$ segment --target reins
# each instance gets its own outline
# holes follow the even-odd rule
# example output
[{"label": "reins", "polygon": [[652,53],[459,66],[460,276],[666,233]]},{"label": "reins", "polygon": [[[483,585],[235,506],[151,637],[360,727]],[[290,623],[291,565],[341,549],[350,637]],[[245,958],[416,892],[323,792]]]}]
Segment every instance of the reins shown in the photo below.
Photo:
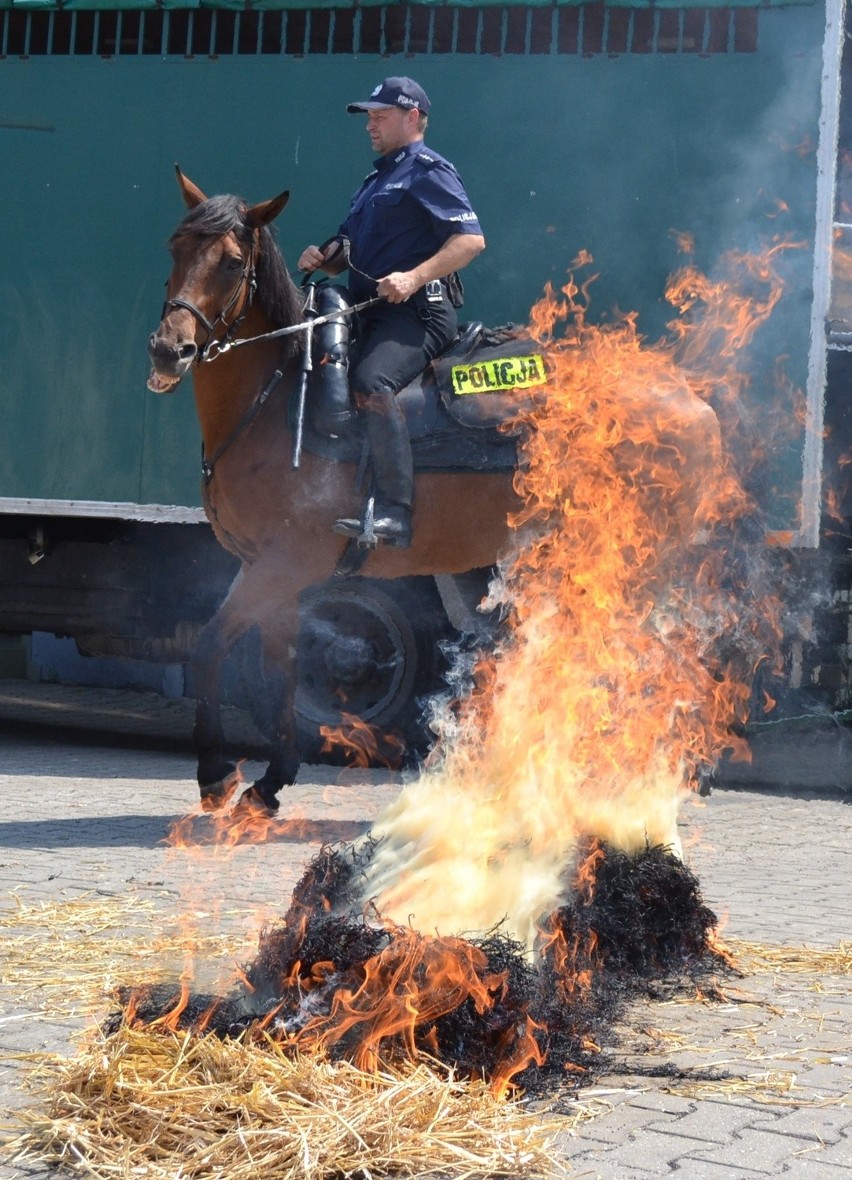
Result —
[{"label": "reins", "polygon": [[[190,312],[207,332],[207,338],[198,350],[195,360],[196,365],[208,359],[207,353],[212,348],[226,342],[244,319],[251,307],[257,288],[256,265],[256,244],[253,232],[247,262],[228,301],[212,321],[191,301],[180,296],[165,301],[161,318],[164,318],[170,308],[182,308]],[[253,401],[229,435],[216,449],[209,459],[205,457],[204,445],[202,441],[202,473],[206,485],[212,479],[216,463],[242,433],[250,427],[283,375],[282,370],[276,369],[259,396]],[[236,304],[247,285],[247,292],[241,312],[226,328],[222,341],[214,340],[213,336],[218,324],[226,324],[228,315]]]},{"label": "reins", "polygon": [[[346,309],[339,309],[321,316],[309,314],[307,319],[301,323],[270,331],[254,337],[231,340],[226,336],[221,342],[213,341],[210,349],[206,355],[197,357],[198,362],[210,362],[231,349],[249,344],[290,335],[303,331],[308,333],[308,340],[315,326],[327,323],[337,322],[346,317],[364,310],[382,301],[382,297],[378,296],[354,305]],[[337,249],[330,257],[335,258],[344,248],[343,242],[339,240]],[[329,238],[319,249],[324,250],[335,238]],[[313,280],[311,275],[306,274],[303,285]],[[349,264],[351,269],[358,270]]]},{"label": "reins", "polygon": [[[277,329],[252,337],[232,339],[232,335],[250,310],[257,287],[255,260],[255,239],[253,234],[249,257],[230,299],[212,321],[195,304],[179,295],[165,301],[161,316],[163,320],[171,307],[188,310],[207,332],[207,337],[196,353],[194,364],[209,363],[233,348],[303,332],[307,333],[306,347],[310,348],[311,334],[316,326],[337,321],[373,306],[384,299],[380,296],[319,316],[309,316],[305,322]],[[261,392],[250,405],[228,436],[216,449],[210,458],[206,458],[202,441],[202,470],[205,486],[212,480],[216,464],[234,443],[252,424],[283,376],[283,370],[276,369]],[[293,466],[299,467],[305,389],[301,393]],[[239,299],[241,293],[247,284],[248,290],[242,309],[231,323],[227,325],[227,317]],[[226,331],[221,339],[212,338],[219,324],[226,324]],[[303,386],[310,371],[310,360],[303,367]]]},{"label": "reins", "polygon": [[209,459],[205,457],[203,440],[202,444],[202,472],[205,483],[209,483],[213,476],[215,465],[241,434],[250,427],[273,391],[283,376],[283,370],[276,369],[258,397],[253,401],[229,435],[216,449]]},{"label": "reins", "polygon": [[252,337],[228,340],[227,336],[221,341],[212,341],[204,356],[199,355],[196,363],[209,363],[221,355],[235,348],[262,341],[282,337],[309,330],[319,325],[339,321],[343,318],[367,309],[383,301],[384,297],[377,296],[343,309],[339,309],[305,322],[274,330]]}]

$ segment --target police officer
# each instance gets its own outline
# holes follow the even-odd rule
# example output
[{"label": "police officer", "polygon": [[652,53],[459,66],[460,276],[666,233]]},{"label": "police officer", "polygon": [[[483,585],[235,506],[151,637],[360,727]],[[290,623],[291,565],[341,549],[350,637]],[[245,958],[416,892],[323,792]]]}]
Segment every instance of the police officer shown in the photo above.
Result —
[{"label": "police officer", "polygon": [[[308,246],[299,258],[299,268],[310,273],[319,268],[333,275],[349,269],[349,288],[354,302],[381,295],[382,301],[360,315],[350,371],[350,387],[357,406],[364,410],[375,483],[374,532],[377,540],[400,547],[410,546],[413,464],[405,422],[394,397],[454,338],[457,331],[456,307],[461,306],[461,285],[456,274],[483,249],[486,241],[455,166],[423,144],[430,103],[425,91],[409,77],[389,77],[376,87],[368,100],[347,105],[348,113],[367,113],[366,127],[376,158],[375,167],[353,196],[348,215],[333,238],[322,247]],[[360,537],[365,529],[361,519],[337,520],[335,530],[347,536]]]}]

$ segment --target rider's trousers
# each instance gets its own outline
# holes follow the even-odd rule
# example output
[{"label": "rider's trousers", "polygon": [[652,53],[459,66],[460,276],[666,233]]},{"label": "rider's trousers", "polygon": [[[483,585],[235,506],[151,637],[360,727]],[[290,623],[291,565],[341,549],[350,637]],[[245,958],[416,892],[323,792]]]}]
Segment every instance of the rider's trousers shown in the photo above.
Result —
[{"label": "rider's trousers", "polygon": [[350,386],[356,405],[364,411],[376,487],[376,499],[381,504],[398,504],[410,508],[413,494],[413,464],[406,426],[395,395],[411,381],[454,339],[457,333],[456,313],[443,288],[441,302],[429,302],[423,289],[402,304],[380,303],[358,317],[356,342],[350,366]]}]

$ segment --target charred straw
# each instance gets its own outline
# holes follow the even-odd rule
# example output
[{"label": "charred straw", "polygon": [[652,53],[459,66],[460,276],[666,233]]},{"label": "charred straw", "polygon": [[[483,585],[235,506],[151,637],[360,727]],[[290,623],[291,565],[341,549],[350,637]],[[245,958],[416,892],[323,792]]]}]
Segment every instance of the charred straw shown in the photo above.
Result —
[{"label": "charred straw", "polygon": [[[630,999],[663,986],[671,991],[717,973],[725,966],[711,944],[716,917],[703,901],[695,875],[667,849],[650,846],[632,855],[590,841],[578,859],[595,856],[595,872],[590,884],[570,889],[569,900],[549,917],[535,962],[520,944],[498,930],[479,938],[434,939],[368,919],[357,910],[358,885],[375,846],[322,848],[296,887],[283,922],[262,930],[255,959],[244,968],[245,985],[229,996],[183,995],[175,984],[127,989],[118,996],[124,1012],[112,1021],[113,1029],[124,1019],[143,1026],[162,1022],[226,1038],[261,1027],[300,1047],[321,1043],[331,1057],[357,1060],[364,1039],[373,1038],[387,1061],[420,1053],[442,1060],[464,1076],[497,1078],[513,1063],[514,1082],[529,1091],[551,1086],[554,1076],[578,1083],[591,1079],[600,1061],[600,1047],[613,1041],[612,1030]],[[382,1031],[374,1015],[379,1002],[388,1002],[405,1014],[412,990],[427,984],[411,1029]],[[440,981],[430,992],[431,966],[447,953],[468,967],[471,988]]]}]

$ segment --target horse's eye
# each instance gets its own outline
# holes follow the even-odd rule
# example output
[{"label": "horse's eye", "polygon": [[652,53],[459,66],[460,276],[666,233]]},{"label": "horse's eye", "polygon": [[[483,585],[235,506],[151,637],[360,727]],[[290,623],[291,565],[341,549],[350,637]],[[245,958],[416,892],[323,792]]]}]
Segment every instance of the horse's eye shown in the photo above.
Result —
[{"label": "horse's eye", "polygon": [[229,271],[237,271],[242,269],[242,259],[239,257],[229,257],[226,261],[226,269]]}]

